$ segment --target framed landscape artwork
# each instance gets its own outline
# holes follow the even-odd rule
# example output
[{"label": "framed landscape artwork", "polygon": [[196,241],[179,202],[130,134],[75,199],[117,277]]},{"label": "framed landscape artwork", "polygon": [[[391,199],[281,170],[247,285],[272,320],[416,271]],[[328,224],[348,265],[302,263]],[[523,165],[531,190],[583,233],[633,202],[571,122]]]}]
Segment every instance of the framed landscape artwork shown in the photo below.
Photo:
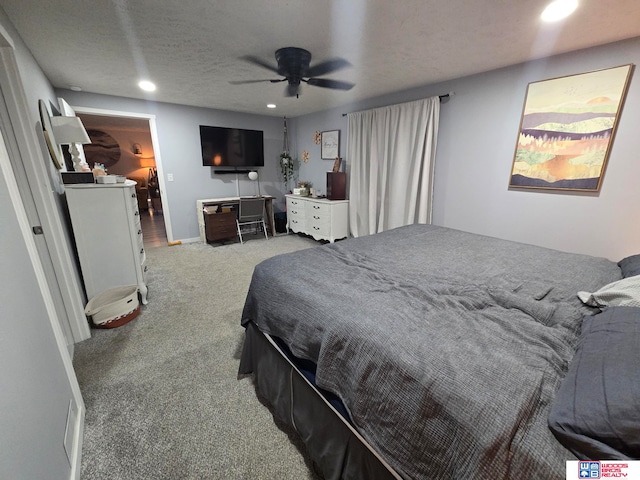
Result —
[{"label": "framed landscape artwork", "polygon": [[613,68],[530,83],[527,89],[509,184],[513,188],[568,190],[595,192],[599,191],[632,72],[633,64]]}]

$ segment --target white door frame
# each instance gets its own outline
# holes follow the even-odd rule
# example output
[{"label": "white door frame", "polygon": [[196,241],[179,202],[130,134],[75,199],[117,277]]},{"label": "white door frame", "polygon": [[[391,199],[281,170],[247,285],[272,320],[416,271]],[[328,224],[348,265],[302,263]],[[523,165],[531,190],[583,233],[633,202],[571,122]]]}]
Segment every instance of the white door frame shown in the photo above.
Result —
[{"label": "white door frame", "polygon": [[174,241],[171,225],[170,216],[169,203],[165,186],[161,156],[159,146],[159,140],[156,123],[156,115],[132,112],[119,111],[97,108],[73,105],[72,107],[76,113],[97,115],[115,117],[120,117],[144,119],[148,119],[152,142],[152,146],[158,175],[160,194],[162,201],[162,209],[167,239],[169,243]]},{"label": "white door frame", "polygon": [[39,224],[42,228],[46,249],[39,248],[39,255],[48,255],[53,266],[54,278],[46,277],[50,288],[57,283],[66,313],[66,318],[57,317],[60,322],[67,322],[72,336],[67,342],[71,353],[73,348],[73,342],[78,342],[91,337],[87,318],[84,312],[84,301],[75,266],[63,228],[63,223],[58,210],[48,173],[43,166],[51,162],[43,157],[43,153],[34,129],[34,124],[29,115],[30,110],[15,56],[13,39],[0,25],[0,93],[3,97],[6,109],[0,108],[0,117],[7,130],[5,140],[11,158],[22,165],[26,174],[26,179],[20,175],[16,176],[23,200],[28,197],[32,197]]}]

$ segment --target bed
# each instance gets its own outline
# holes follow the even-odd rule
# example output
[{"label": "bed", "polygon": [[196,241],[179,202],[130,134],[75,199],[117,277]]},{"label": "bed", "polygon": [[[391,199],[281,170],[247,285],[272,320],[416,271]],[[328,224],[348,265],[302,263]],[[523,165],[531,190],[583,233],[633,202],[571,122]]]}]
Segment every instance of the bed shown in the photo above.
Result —
[{"label": "bed", "polygon": [[[623,279],[624,271],[611,260],[562,252],[431,225],[411,225],[382,233],[282,255],[263,261],[255,269],[241,318],[246,330],[239,375],[254,374],[258,391],[273,407],[274,416],[296,428],[325,478],[565,478],[566,460],[576,460],[582,451],[565,442],[562,434],[574,429],[579,437],[585,433],[565,418],[583,417],[553,404],[566,376],[598,364],[573,365],[584,319],[611,309],[629,309],[631,334],[617,332],[631,342],[629,350],[639,361],[634,317],[640,309],[598,302],[597,295],[581,300],[576,293],[589,294]],[[621,439],[608,458],[634,458],[640,448]],[[630,405],[637,406],[640,393]],[[640,382],[632,368],[629,374]]]}]

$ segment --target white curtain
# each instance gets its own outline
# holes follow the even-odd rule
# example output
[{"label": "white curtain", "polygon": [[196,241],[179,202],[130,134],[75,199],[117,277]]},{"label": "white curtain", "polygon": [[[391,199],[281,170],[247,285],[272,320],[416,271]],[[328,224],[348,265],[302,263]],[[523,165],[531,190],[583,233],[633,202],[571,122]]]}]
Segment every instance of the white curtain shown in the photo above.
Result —
[{"label": "white curtain", "polygon": [[433,171],[436,148],[440,106],[440,98],[436,96],[427,99],[348,114],[347,157],[350,163],[349,214],[351,234],[355,237],[372,234],[400,226],[416,223],[431,223]]}]

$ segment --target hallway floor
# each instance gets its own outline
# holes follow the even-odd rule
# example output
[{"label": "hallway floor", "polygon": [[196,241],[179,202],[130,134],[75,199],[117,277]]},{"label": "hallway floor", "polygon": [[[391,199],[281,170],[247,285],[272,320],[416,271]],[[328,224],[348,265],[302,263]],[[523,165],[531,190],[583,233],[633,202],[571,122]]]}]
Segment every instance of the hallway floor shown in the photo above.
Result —
[{"label": "hallway floor", "polygon": [[141,223],[143,234],[143,241],[146,248],[152,247],[167,246],[167,239],[164,218],[162,211],[156,211],[152,208],[140,211]]}]

